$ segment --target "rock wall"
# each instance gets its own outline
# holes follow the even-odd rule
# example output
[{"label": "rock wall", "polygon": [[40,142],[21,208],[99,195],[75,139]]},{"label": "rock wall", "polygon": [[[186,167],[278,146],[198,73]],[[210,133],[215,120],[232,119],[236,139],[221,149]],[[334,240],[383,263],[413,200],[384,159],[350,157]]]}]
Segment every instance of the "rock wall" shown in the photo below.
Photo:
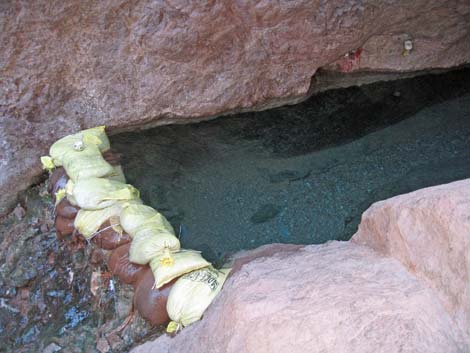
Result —
[{"label": "rock wall", "polygon": [[271,245],[240,255],[234,264],[234,274],[226,283],[222,292],[207,311],[203,320],[188,327],[175,337],[163,336],[135,348],[132,353],[222,352],[311,353],[418,352],[434,353],[468,352],[470,348],[469,292],[470,288],[469,256],[470,252],[468,215],[470,208],[470,178],[463,181],[417,191],[375,204],[365,214],[359,231],[350,242],[332,242],[300,248],[290,245]]},{"label": "rock wall", "polygon": [[[319,68],[342,72],[382,71],[399,72],[451,67],[470,62],[470,45],[467,38],[470,33],[470,3],[465,0],[419,0],[415,1],[395,0],[306,0],[272,2],[218,1],[203,2],[171,1],[81,1],[38,0],[33,2],[5,1],[0,3],[0,138],[0,215],[14,200],[18,191],[27,187],[40,172],[38,158],[54,140],[73,131],[105,123],[112,132],[152,124],[180,123],[205,119],[232,112],[261,109],[297,101],[307,96],[312,77]],[[412,50],[404,53],[405,40],[412,41]]]}]

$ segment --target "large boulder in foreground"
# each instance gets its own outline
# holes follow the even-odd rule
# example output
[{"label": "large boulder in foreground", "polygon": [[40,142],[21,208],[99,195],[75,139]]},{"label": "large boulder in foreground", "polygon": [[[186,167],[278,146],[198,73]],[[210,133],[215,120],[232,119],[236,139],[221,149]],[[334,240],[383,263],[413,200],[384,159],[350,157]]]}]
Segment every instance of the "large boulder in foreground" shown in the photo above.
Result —
[{"label": "large boulder in foreground", "polygon": [[[470,62],[469,24],[470,2],[460,0],[404,0],[346,1],[342,0],[248,1],[131,1],[38,0],[34,1],[4,1],[0,3],[0,164],[0,214],[13,202],[18,191],[27,187],[40,171],[38,159],[57,138],[84,128],[105,124],[115,131],[141,126],[200,120],[231,112],[261,109],[297,101],[307,96],[312,78],[318,68],[325,67],[334,72],[409,72],[437,68],[448,68]],[[412,51],[404,53],[404,43],[409,40],[412,44]],[[348,84],[358,83],[352,79]]]},{"label": "large boulder in foreground", "polygon": [[368,245],[384,256],[390,256],[400,261],[409,271],[435,290],[444,306],[470,338],[470,179],[457,182],[419,190],[410,194],[401,195],[372,205],[363,215],[358,231],[351,242]]},{"label": "large boulder in foreground", "polygon": [[350,242],[338,242],[300,247],[289,245],[272,245],[242,255],[236,263],[236,270],[201,321],[186,328],[174,338],[164,336],[135,348],[132,353],[158,353],[197,352],[298,353],[310,352],[335,353],[387,353],[402,352],[445,353],[470,351],[469,320],[469,252],[470,179],[406,194],[374,205],[364,214],[359,231]]},{"label": "large boulder in foreground", "polygon": [[131,353],[261,353],[312,353],[316,352],[347,353],[392,353],[397,352],[448,353],[465,351],[465,343],[461,333],[455,327],[451,318],[433,292],[414,277],[396,259],[380,256],[369,248],[350,243],[332,242],[324,245],[308,246],[296,252],[278,253],[270,257],[259,258],[245,265],[229,279],[220,295],[206,313],[203,320],[185,329],[174,338],[163,336],[134,349]]}]

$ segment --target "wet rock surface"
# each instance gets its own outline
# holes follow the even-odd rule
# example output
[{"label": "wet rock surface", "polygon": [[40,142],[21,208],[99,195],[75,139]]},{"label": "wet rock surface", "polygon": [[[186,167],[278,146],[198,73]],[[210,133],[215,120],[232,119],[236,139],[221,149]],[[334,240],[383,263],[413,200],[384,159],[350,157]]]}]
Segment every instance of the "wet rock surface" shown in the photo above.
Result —
[{"label": "wet rock surface", "polygon": [[[65,237],[63,241],[58,240],[54,225],[54,208],[45,186],[43,185],[30,189],[22,203],[12,214],[0,221],[0,330],[1,352],[125,352],[136,342],[159,331],[150,327],[142,318],[135,316],[133,321],[126,326],[120,328],[132,311],[133,288],[120,282],[109,273],[106,265],[107,253],[75,236]],[[109,349],[104,349],[106,341]]]},{"label": "wet rock surface", "polygon": [[241,249],[249,249],[274,242],[303,244],[322,243],[330,239],[348,240],[356,230],[361,215],[373,202],[425,187],[470,177],[470,163],[468,149],[470,138],[470,71],[464,70],[451,73],[326,92],[297,105],[261,112],[243,114],[203,123],[181,126],[166,126],[143,132],[122,134],[111,137],[112,146],[123,154],[123,168],[129,182],[138,188],[145,203],[158,209],[171,221],[185,247],[203,250],[204,257],[222,264],[227,255]]},{"label": "wet rock surface", "polygon": [[[305,0],[270,2],[218,1],[199,3],[179,1],[162,2],[142,1],[61,1],[40,0],[32,2],[3,1],[0,6],[0,76],[2,80],[0,90],[0,162],[3,172],[0,176],[0,214],[12,205],[18,191],[26,189],[40,172],[39,156],[46,153],[50,144],[59,137],[89,127],[106,124],[114,131],[151,124],[179,123],[204,119],[230,112],[257,110],[299,100],[307,97],[312,77],[320,67],[339,72],[405,72],[461,65],[470,61],[470,50],[468,42],[470,3],[459,0],[376,1],[342,0]],[[412,41],[412,49],[405,53],[404,41]],[[350,84],[358,83],[361,79],[353,79]]]}]

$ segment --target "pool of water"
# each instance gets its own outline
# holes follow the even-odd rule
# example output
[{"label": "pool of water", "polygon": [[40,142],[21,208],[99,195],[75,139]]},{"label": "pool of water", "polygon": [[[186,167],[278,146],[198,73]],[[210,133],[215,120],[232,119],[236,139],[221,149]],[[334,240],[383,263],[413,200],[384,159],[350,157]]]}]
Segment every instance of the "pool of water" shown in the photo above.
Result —
[{"label": "pool of water", "polygon": [[166,215],[177,231],[184,247],[201,250],[209,260],[220,262],[232,252],[274,242],[291,243],[321,243],[334,239],[347,240],[356,232],[361,213],[374,202],[421,188],[470,177],[470,69],[450,73],[331,91],[317,95],[300,104],[259,112],[239,114],[197,124],[165,126],[145,131],[120,134],[111,138],[112,147],[123,154],[123,167],[129,182],[140,189],[143,201]]}]

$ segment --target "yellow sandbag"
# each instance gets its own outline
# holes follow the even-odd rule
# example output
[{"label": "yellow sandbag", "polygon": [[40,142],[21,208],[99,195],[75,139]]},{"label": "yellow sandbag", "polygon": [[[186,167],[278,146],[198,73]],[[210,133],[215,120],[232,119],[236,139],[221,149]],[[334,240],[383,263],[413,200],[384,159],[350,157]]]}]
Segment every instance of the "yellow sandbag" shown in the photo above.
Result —
[{"label": "yellow sandbag", "polygon": [[110,149],[109,140],[105,132],[105,125],[81,131],[75,134],[69,135],[56,141],[50,148],[49,153],[53,160],[55,166],[59,166],[63,165],[63,157],[67,152],[74,151],[79,151],[84,145],[92,145],[97,146],[100,152],[104,152]]},{"label": "yellow sandbag", "polygon": [[231,269],[225,269],[217,270],[210,266],[196,270],[184,275],[177,280],[173,286],[169,295],[167,303],[167,311],[171,320],[167,328],[167,332],[174,332],[196,321],[200,320],[205,311],[220,291]]},{"label": "yellow sandbag", "polygon": [[103,209],[97,210],[88,210],[80,209],[74,221],[74,226],[86,239],[90,239],[98,230],[102,224],[106,222],[110,218],[119,216],[123,206],[119,204],[115,204],[111,206]]},{"label": "yellow sandbag", "polygon": [[87,178],[78,180],[73,187],[73,195],[79,207],[88,210],[94,210],[106,208],[120,201],[126,201],[139,199],[139,191],[129,184],[125,184],[120,182],[103,178]]},{"label": "yellow sandbag", "polygon": [[[146,228],[141,230],[133,237],[129,251],[129,260],[134,263],[144,265],[150,262],[150,260],[157,256],[162,255],[167,250],[171,252],[178,251],[180,248],[180,243],[176,236],[168,232],[160,230],[159,228],[151,228],[155,225],[150,224]],[[126,230],[126,229],[123,225],[123,229]],[[121,219],[121,226],[122,224],[122,217]]]},{"label": "yellow sandbag", "polygon": [[50,171],[54,169],[55,167],[53,160],[50,156],[41,156],[40,158],[43,170],[44,169]]},{"label": "yellow sandbag", "polygon": [[77,206],[78,206],[77,202],[73,194],[73,192],[75,184],[71,179],[69,179],[66,184],[65,189],[65,195],[67,199],[72,205]]},{"label": "yellow sandbag", "polygon": [[65,170],[70,179],[77,181],[81,179],[93,177],[107,177],[117,172],[112,165],[105,161],[96,145],[86,145],[82,150],[78,151],[72,150],[65,153],[62,157],[62,163]]},{"label": "yellow sandbag", "polygon": [[[123,207],[123,202],[117,203],[103,209],[97,210],[88,210],[80,209],[74,221],[74,225],[77,230],[87,239],[92,238],[94,234],[98,231],[102,224],[108,220],[113,219],[114,221],[110,223],[116,230],[119,225],[118,219]],[[132,202],[142,202],[138,200]]]},{"label": "yellow sandbag", "polygon": [[210,265],[210,263],[204,259],[198,251],[188,250],[183,250],[173,253],[166,251],[162,255],[154,257],[149,263],[155,279],[155,287],[159,288],[174,279],[184,274]]},{"label": "yellow sandbag", "polygon": [[59,189],[55,194],[55,200],[56,198],[55,205],[56,207],[65,196],[66,198],[66,192],[65,188],[61,188],[63,189]]},{"label": "yellow sandbag", "polygon": [[114,171],[110,174],[105,178],[116,181],[123,183],[126,183],[126,179],[123,172],[122,167],[119,165],[113,167]]},{"label": "yellow sandbag", "polygon": [[145,227],[149,227],[153,229],[160,230],[169,233],[174,234],[174,229],[164,216],[151,207],[143,205],[130,205],[124,208],[121,214],[121,224],[126,233],[133,237],[140,229],[144,229]]}]

